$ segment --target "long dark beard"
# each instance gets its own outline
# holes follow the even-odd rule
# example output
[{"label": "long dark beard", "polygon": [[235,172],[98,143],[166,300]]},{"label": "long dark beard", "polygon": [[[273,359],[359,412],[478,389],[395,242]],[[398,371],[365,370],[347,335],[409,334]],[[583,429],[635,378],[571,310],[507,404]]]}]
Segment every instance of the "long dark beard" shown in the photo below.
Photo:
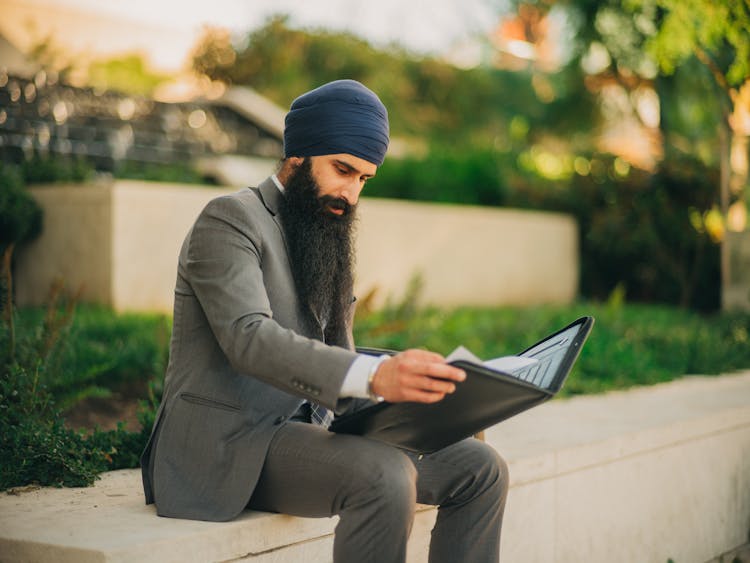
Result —
[{"label": "long dark beard", "polygon": [[[319,188],[313,177],[309,158],[305,158],[301,165],[291,174],[285,185],[285,196],[280,210],[289,248],[292,272],[300,299],[325,326],[326,335],[334,334],[345,326],[353,294],[354,244],[354,224],[356,207],[348,205],[345,201],[329,196],[319,196]],[[345,211],[342,215],[335,215],[329,211],[328,204]]]}]

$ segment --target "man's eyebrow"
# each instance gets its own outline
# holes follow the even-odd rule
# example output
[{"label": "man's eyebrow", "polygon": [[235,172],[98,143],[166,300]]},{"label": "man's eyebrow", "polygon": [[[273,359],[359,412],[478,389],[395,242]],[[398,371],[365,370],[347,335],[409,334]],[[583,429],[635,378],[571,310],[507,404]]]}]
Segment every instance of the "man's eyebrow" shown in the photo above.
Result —
[{"label": "man's eyebrow", "polygon": [[339,165],[347,169],[348,172],[352,173],[356,173],[366,177],[370,178],[374,176],[374,174],[366,174],[361,172],[354,166],[340,159],[336,159],[335,162]]}]

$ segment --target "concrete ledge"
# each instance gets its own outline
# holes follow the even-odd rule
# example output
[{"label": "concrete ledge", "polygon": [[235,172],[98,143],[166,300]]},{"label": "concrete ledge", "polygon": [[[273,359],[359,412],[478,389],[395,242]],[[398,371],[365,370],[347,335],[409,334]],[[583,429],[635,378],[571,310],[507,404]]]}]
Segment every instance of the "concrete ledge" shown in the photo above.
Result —
[{"label": "concrete ledge", "polygon": [[[503,533],[502,560],[515,562],[650,561],[662,563],[670,558],[679,563],[701,563],[746,543],[750,526],[750,372],[719,377],[688,377],[676,382],[604,395],[552,401],[486,431],[486,439],[510,462],[511,488]],[[94,488],[82,489],[42,489],[18,495],[0,495],[0,561],[110,562],[131,561],[250,561],[255,562],[330,561],[335,518],[319,520],[252,512],[226,524],[156,518],[154,508],[144,506],[137,470],[106,473]],[[436,510],[423,508],[418,514],[409,545],[409,562],[424,562]]]},{"label": "concrete ledge", "polygon": [[750,372],[719,377],[687,377],[675,382],[599,396],[586,396],[564,401],[554,401],[527,412],[486,431],[486,439],[510,461],[511,487],[503,533],[502,555],[506,561],[541,562],[619,561],[701,563],[746,543],[750,529]]},{"label": "concrete ledge", "polygon": [[[144,505],[139,470],[123,470],[107,473],[90,489],[57,489],[47,488],[18,495],[4,495],[0,502],[0,562],[54,561],[58,563],[129,562],[193,562],[250,560],[254,562],[299,561],[304,557],[311,561],[331,560],[334,528],[339,518],[307,519],[284,515],[247,511],[235,521],[220,523],[158,518],[154,507]],[[434,522],[434,508],[421,507],[415,529],[426,529],[427,537]],[[426,537],[422,533],[415,536],[414,545],[420,547],[420,539]]]}]

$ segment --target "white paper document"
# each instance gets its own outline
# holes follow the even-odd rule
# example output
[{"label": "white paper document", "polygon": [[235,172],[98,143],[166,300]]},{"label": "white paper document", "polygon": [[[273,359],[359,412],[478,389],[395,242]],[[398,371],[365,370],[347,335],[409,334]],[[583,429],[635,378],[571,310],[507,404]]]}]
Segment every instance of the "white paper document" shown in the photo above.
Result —
[{"label": "white paper document", "polygon": [[533,358],[518,356],[505,356],[483,361],[463,346],[459,346],[445,358],[449,362],[461,360],[483,365],[488,368],[498,371],[512,373],[525,367],[538,362],[538,360]]}]

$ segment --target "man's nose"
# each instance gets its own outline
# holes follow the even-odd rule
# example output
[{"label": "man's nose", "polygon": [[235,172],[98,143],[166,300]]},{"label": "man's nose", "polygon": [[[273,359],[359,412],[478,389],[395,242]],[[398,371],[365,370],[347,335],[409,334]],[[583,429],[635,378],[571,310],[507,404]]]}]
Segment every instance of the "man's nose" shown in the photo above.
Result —
[{"label": "man's nose", "polygon": [[363,187],[359,181],[357,180],[347,185],[343,191],[342,191],[341,195],[349,204],[353,206],[357,204],[361,192]]}]

